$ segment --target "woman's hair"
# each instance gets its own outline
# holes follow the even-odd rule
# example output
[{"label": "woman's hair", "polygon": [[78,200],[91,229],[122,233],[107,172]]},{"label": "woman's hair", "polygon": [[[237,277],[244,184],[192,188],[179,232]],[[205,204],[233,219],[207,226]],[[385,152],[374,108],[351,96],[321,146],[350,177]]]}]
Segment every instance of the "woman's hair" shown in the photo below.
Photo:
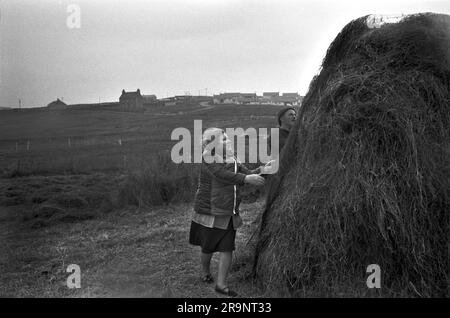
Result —
[{"label": "woman's hair", "polygon": [[[205,148],[219,136],[223,135],[224,133],[223,129],[213,127],[205,130],[202,137],[202,151],[203,155],[207,154],[208,152],[209,151]],[[215,148],[212,148],[210,152],[213,157],[215,154]]]}]

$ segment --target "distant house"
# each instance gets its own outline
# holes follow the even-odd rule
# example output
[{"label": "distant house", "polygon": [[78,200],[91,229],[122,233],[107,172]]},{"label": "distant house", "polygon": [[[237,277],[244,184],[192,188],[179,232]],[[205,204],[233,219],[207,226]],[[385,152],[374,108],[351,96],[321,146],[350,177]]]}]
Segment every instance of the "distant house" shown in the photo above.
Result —
[{"label": "distant house", "polygon": [[156,95],[142,95],[144,104],[149,103],[155,103],[157,102],[157,98]]},{"label": "distant house", "polygon": [[283,93],[281,96],[279,92],[264,92],[263,96],[259,96],[255,93],[224,93],[216,95],[213,95],[213,104],[259,104],[282,105],[300,105],[303,97],[296,93]]},{"label": "distant house", "polygon": [[66,104],[58,98],[56,98],[58,99],[48,104],[47,107],[50,110],[58,110],[67,109],[67,104]]},{"label": "distant house", "polygon": [[279,104],[285,105],[289,104],[293,105],[297,105],[301,104],[302,98],[298,93],[283,93],[282,96],[279,97],[274,100]]},{"label": "distant house", "polygon": [[156,96],[157,95],[142,95],[143,99],[143,106],[146,107],[152,107],[157,106],[161,104],[158,100]]},{"label": "distant house", "polygon": [[288,99],[292,99],[291,105],[301,105],[303,98],[303,96],[302,96],[297,93],[283,93],[283,97],[287,98]]},{"label": "distant house", "polygon": [[241,93],[221,93],[223,94],[215,95],[213,97],[213,103],[216,104],[239,104],[240,102],[241,97]]},{"label": "distant house", "polygon": [[282,93],[282,95],[281,96],[279,92],[264,92],[262,97],[260,99],[261,103],[265,104],[280,105],[300,105],[302,100],[302,96],[301,96],[297,93]]},{"label": "distant house", "polygon": [[214,94],[213,97],[213,104],[220,104],[220,94]]},{"label": "distant house", "polygon": [[175,95],[174,98],[176,101],[189,101],[191,100],[193,96],[189,95]]},{"label": "distant house", "polygon": [[285,97],[290,98],[288,97],[292,98],[296,98],[296,99],[300,98],[300,95],[297,93],[283,93],[282,96]]},{"label": "distant house", "polygon": [[263,104],[274,104],[276,98],[279,98],[279,92],[263,92],[263,96],[259,98],[260,102]]},{"label": "distant house", "polygon": [[263,97],[270,98],[277,97],[279,96],[279,92],[263,92]]},{"label": "distant house", "polygon": [[256,93],[241,93],[238,99],[238,102],[241,104],[247,104],[254,103],[258,101],[258,98]]},{"label": "distant house", "polygon": [[140,92],[140,88],[139,90],[138,88],[136,92],[127,92],[124,90],[122,90],[122,93],[119,99],[119,106],[122,110],[129,111],[143,111],[144,109],[143,104],[144,106],[144,99]]},{"label": "distant house", "polygon": [[176,101],[174,97],[167,97],[169,98],[164,98],[159,100],[160,103],[165,106],[174,106],[176,105]]}]

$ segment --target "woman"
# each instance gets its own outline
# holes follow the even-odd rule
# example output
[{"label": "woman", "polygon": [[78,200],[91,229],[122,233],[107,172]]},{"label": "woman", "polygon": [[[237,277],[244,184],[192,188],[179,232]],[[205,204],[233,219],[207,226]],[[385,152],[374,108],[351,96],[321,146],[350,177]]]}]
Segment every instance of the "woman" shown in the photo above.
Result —
[{"label": "woman", "polygon": [[[246,183],[256,186],[264,186],[264,178],[258,175],[260,168],[251,171],[235,160],[233,150],[230,145],[230,141],[224,131],[218,128],[209,128],[204,132],[202,142],[203,156],[198,187],[195,199],[194,208],[195,212],[191,224],[189,242],[193,245],[201,246],[201,262],[203,274],[202,278],[204,282],[210,283],[214,281],[210,272],[211,259],[214,252],[220,252],[217,281],[215,288],[216,292],[234,297],[238,294],[227,287],[227,278],[232,260],[232,253],[235,248],[235,240],[236,230],[242,223],[238,209],[240,201],[238,187]],[[208,149],[213,140],[214,142],[214,149]],[[208,156],[214,160],[213,162],[206,160]],[[222,157],[216,150],[222,150]]]}]

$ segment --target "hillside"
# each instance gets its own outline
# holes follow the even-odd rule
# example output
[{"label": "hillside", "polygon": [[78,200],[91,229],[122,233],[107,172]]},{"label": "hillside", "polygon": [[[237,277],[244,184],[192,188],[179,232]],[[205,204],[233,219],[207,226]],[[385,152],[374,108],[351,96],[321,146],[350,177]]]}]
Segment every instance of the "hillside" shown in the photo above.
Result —
[{"label": "hillside", "polygon": [[[56,111],[41,109],[4,111],[0,116],[0,166],[4,168],[0,182],[0,241],[0,296],[27,297],[218,297],[212,287],[199,281],[198,250],[188,244],[188,234],[192,209],[193,193],[198,174],[195,164],[174,165],[166,155],[174,141],[169,140],[173,128],[182,127],[193,129],[193,120],[202,119],[204,126],[237,127],[273,127],[278,108],[273,106],[207,105],[203,104],[155,108],[142,113],[129,113],[104,109],[71,109]],[[254,202],[261,193],[244,188],[243,216],[245,224],[237,234],[237,247],[230,282],[244,296],[253,297],[261,294],[250,278],[252,250],[247,243],[256,227],[256,220],[262,209],[262,200]],[[80,265],[82,273],[82,289],[68,289],[66,285],[68,264]],[[213,272],[217,267],[217,260],[213,258]]]},{"label": "hillside", "polygon": [[144,160],[147,156],[163,151],[169,151],[174,142],[170,140],[171,131],[179,126],[193,130],[193,121],[199,119],[203,120],[203,127],[214,126],[225,127],[265,127],[270,128],[275,126],[275,115],[280,106],[236,105],[223,105],[205,106],[194,104],[166,107],[156,107],[143,113],[124,112],[105,108],[77,109],[70,109],[58,111],[49,111],[44,108],[25,110],[11,110],[0,113],[0,166],[5,174],[15,170],[20,174],[52,174],[68,171],[79,173],[89,173],[95,171],[115,170],[131,167],[135,161]]}]

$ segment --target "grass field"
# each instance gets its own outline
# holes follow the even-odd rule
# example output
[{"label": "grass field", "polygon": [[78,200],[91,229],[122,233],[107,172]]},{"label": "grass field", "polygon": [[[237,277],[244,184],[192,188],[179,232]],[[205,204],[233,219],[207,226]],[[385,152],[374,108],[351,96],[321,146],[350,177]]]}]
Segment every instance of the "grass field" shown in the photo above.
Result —
[{"label": "grass field", "polygon": [[[199,281],[199,250],[188,244],[188,234],[192,208],[189,203],[155,208],[138,209],[131,207],[108,213],[97,213],[89,218],[76,220],[60,219],[55,223],[40,227],[32,220],[25,221],[16,215],[24,212],[12,207],[2,208],[1,236],[3,256],[1,262],[0,295],[7,297],[218,297],[211,286]],[[250,248],[246,246],[248,239],[255,227],[254,221],[258,214],[259,206],[244,204],[242,213],[245,224],[237,233],[237,248],[229,284],[243,296],[254,297],[260,295],[260,291],[250,278],[251,264]],[[81,270],[81,289],[68,289],[66,283],[67,276],[66,269],[69,264],[78,264]],[[217,274],[217,259],[213,258],[212,272]]]},{"label": "grass field", "polygon": [[[196,165],[174,165],[167,155],[175,141],[169,140],[173,128],[184,127],[193,130],[193,119],[202,119],[204,128],[209,126],[230,127],[274,127],[277,106],[239,105],[209,106],[199,105],[184,105],[150,109],[143,113],[130,113],[104,109],[71,109],[63,111],[48,111],[43,109],[0,112],[0,240],[0,296],[19,297],[162,297],[216,297],[212,286],[200,283],[198,275],[199,271],[198,251],[187,243],[197,171]],[[238,232],[236,253],[230,283],[242,296],[257,297],[262,293],[249,277],[251,262],[251,248],[245,244],[257,226],[255,222],[262,209],[262,200],[255,201],[260,194],[247,190],[246,201],[242,206],[245,225]],[[82,289],[68,289],[66,285],[66,269],[69,264],[77,264],[81,267]],[[217,259],[212,263],[216,273]]]},{"label": "grass field", "polygon": [[194,119],[202,119],[203,127],[218,126],[223,128],[232,127],[241,127],[270,128],[275,126],[275,115],[280,106],[238,105],[219,105],[212,107],[193,105],[158,107],[139,113],[126,112],[104,109],[72,109],[61,111],[44,110],[0,111],[0,165],[3,175],[55,174],[63,172],[74,173],[87,173],[131,168],[135,168],[137,163],[158,152],[169,151],[175,142],[170,140],[171,132],[178,127],[184,127],[193,131]]}]

